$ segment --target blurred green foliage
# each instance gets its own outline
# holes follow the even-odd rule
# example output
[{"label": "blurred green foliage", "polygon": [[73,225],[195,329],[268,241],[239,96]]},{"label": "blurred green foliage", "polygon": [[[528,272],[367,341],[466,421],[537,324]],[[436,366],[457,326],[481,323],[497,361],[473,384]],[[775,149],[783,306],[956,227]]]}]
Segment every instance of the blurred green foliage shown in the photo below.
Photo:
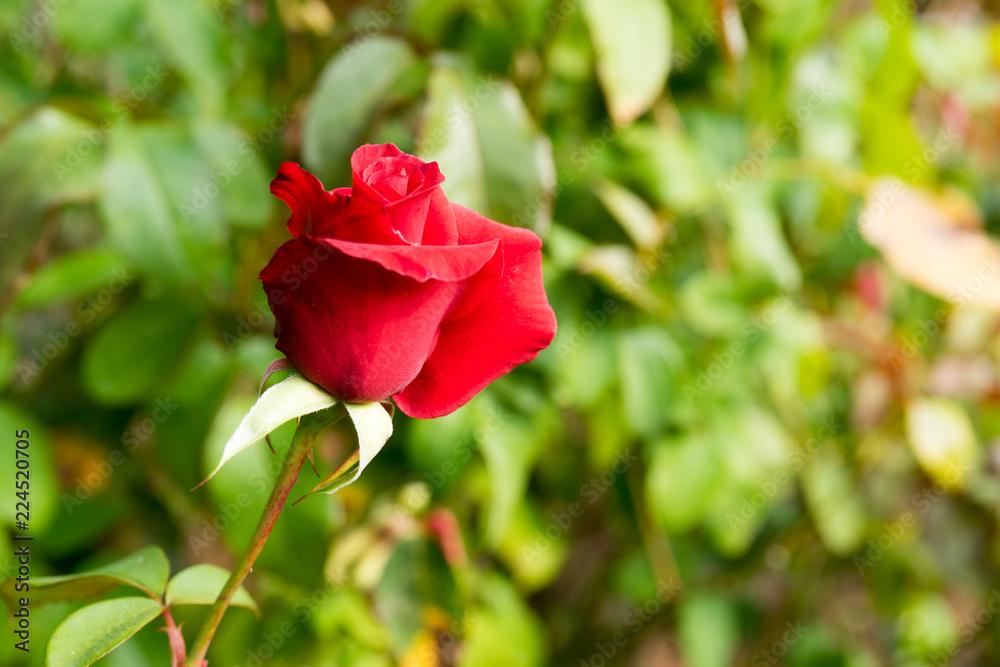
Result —
[{"label": "blurred green foliage", "polygon": [[[33,573],[81,572],[153,543],[168,550],[173,572],[201,562],[229,566],[253,530],[279,463],[262,443],[239,455],[204,488],[193,491],[254,399],[260,374],[276,354],[258,272],[286,236],[287,211],[267,191],[281,160],[301,161],[331,188],[349,184],[349,153],[362,142],[386,142],[440,163],[449,197],[505,223],[531,227],[545,239],[545,280],[561,329],[552,347],[448,417],[420,423],[396,414],[396,433],[359,482],[334,496],[311,498],[286,510],[247,585],[264,613],[230,610],[210,654],[212,667],[275,665],[645,666],[1000,664],[997,513],[1000,508],[999,314],[943,302],[904,283],[858,235],[859,182],[887,173],[924,186],[956,185],[981,204],[989,231],[1000,225],[997,173],[1000,44],[995,3],[807,0],[392,0],[369,3],[314,0],[5,0],[0,6],[0,386],[0,455],[13,462],[14,429],[31,430]],[[168,662],[166,637],[149,626],[99,665],[157,667]],[[31,662],[2,641],[0,664],[39,664],[45,642],[72,604],[34,608]],[[353,447],[347,428],[330,433],[316,453],[321,475],[340,464]],[[0,518],[13,526],[13,480],[0,478]],[[204,610],[185,608],[174,614],[190,640]],[[0,537],[4,576],[15,566],[6,530]],[[316,482],[307,466],[302,493]]]}]

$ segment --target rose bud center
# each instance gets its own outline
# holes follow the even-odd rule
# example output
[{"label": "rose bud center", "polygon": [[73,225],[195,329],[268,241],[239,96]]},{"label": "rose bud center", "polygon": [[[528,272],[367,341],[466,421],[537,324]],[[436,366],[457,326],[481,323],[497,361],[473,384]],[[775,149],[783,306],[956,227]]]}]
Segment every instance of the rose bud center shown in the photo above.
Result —
[{"label": "rose bud center", "polygon": [[420,187],[424,179],[420,169],[407,161],[392,157],[386,157],[378,160],[364,169],[362,176],[367,183],[387,200],[392,201],[405,197]]}]

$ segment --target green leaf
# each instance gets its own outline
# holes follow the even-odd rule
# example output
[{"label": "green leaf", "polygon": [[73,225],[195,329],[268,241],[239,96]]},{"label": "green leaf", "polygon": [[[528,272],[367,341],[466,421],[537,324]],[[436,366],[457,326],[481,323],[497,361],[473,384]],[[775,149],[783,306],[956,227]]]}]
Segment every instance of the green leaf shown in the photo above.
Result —
[{"label": "green leaf", "polygon": [[864,507],[860,500],[849,470],[834,446],[827,444],[803,467],[801,478],[804,497],[822,541],[831,552],[846,557],[857,551],[863,540],[866,523]]},{"label": "green leaf", "polygon": [[488,433],[481,441],[481,452],[486,462],[489,479],[489,501],[486,524],[486,541],[492,546],[499,546],[518,507],[526,494],[530,472],[540,452],[540,439],[528,424],[521,420],[510,419]]},{"label": "green leaf", "polygon": [[[165,604],[169,606],[184,605],[212,605],[225,585],[230,575],[226,569],[210,564],[200,564],[185,569],[173,576],[167,585]],[[259,607],[242,585],[232,598],[231,605],[248,608],[259,614]]]},{"label": "green leaf", "polygon": [[162,382],[176,366],[178,358],[194,333],[197,315],[179,303],[153,300],[139,302],[116,314],[90,339],[83,355],[82,376],[84,386],[93,397],[107,404],[124,404],[152,395]]},{"label": "green leaf", "polygon": [[[563,531],[552,540],[548,535],[540,545],[537,537],[546,533],[556,518],[561,521],[572,520],[574,515],[563,512],[555,515],[542,513],[534,504],[529,496],[516,509],[497,551],[504,564],[510,571],[514,580],[525,594],[543,589],[550,585],[564,569],[570,553],[571,536]],[[572,508],[583,506],[578,502]]]},{"label": "green leaf", "polygon": [[623,402],[626,421],[634,432],[649,437],[655,436],[667,422],[667,404],[673,392],[675,370],[683,360],[683,354],[671,337],[661,329],[651,327],[623,333],[619,338],[619,357]]},{"label": "green leaf", "polygon": [[0,178],[4,182],[5,196],[0,199],[0,231],[6,231],[9,223],[17,222],[24,224],[27,210],[37,212],[42,206],[64,202],[90,200],[97,191],[100,174],[102,133],[91,124],[55,108],[43,107],[12,129],[0,142]]},{"label": "green leaf", "polygon": [[18,295],[17,306],[28,308],[42,306],[61,301],[78,298],[108,286],[116,277],[123,285],[131,280],[131,276],[119,256],[105,248],[85,250],[60,256],[41,267],[24,290]]},{"label": "green leaf", "polygon": [[456,613],[458,602],[456,584],[447,563],[436,544],[423,540],[408,540],[400,543],[394,550],[384,570],[374,595],[377,612],[386,623],[392,643],[398,655],[405,655],[423,626],[425,618],[436,609]]},{"label": "green leaf", "polygon": [[777,285],[787,290],[800,288],[802,281],[801,271],[785,237],[780,219],[766,186],[759,182],[748,182],[735,190],[725,201],[725,208],[730,221],[732,252],[734,258],[744,269],[770,278]]},{"label": "green leaf", "polygon": [[604,205],[629,236],[638,248],[649,250],[657,248],[664,238],[666,227],[647,203],[633,192],[611,181],[603,180],[595,189],[595,193]]},{"label": "green leaf", "polygon": [[686,597],[679,610],[678,631],[681,646],[686,664],[692,667],[712,667],[731,664],[740,638],[739,619],[734,605],[726,599],[712,594],[697,593]]},{"label": "green leaf", "polygon": [[222,198],[230,225],[258,229],[270,219],[274,200],[268,191],[269,177],[266,166],[259,152],[254,150],[249,138],[237,128],[226,123],[205,121],[197,124],[193,130],[197,147],[206,162],[225,185],[220,187]]},{"label": "green leaf", "polygon": [[[32,604],[43,604],[56,602],[86,600],[103,597],[107,592],[124,585],[137,588],[156,600],[163,594],[169,571],[169,563],[163,550],[151,545],[126,557],[90,571],[71,575],[32,578],[30,596]],[[0,592],[6,601],[16,600],[21,594],[15,590],[15,579],[9,579],[3,585]]]},{"label": "green leaf", "polygon": [[699,272],[693,275],[680,286],[678,304],[686,323],[703,336],[738,339],[741,335],[741,329],[747,324],[749,317],[746,309],[740,302],[737,283],[730,274]]},{"label": "green leaf", "polygon": [[645,187],[663,203],[677,213],[689,213],[697,210],[715,197],[718,192],[707,175],[703,157],[712,153],[699,146],[682,128],[671,125],[660,126],[641,124],[635,124],[622,132],[620,144],[628,151],[629,164]]},{"label": "green leaf", "polygon": [[646,495],[651,512],[668,531],[685,531],[700,521],[707,509],[718,478],[718,464],[711,440],[702,434],[695,434],[685,438],[661,443],[654,447],[646,477]]},{"label": "green leaf", "polygon": [[60,7],[52,16],[54,33],[63,44],[70,48],[96,52],[113,49],[126,39],[138,15],[141,5],[138,0],[75,0]]},{"label": "green leaf", "polygon": [[0,390],[5,389],[9,385],[13,378],[19,357],[19,347],[15,337],[13,325],[14,321],[11,317],[8,322],[0,325]]},{"label": "green leaf", "polygon": [[304,163],[331,187],[350,174],[349,158],[388,93],[404,71],[416,61],[415,55],[408,45],[399,39],[378,36],[347,45],[326,65],[312,93],[303,122],[302,152]]},{"label": "green leaf", "polygon": [[357,467],[350,466],[345,474],[335,474],[326,479],[313,489],[313,493],[320,491],[331,494],[352,483],[358,478],[365,468],[381,450],[393,431],[391,415],[381,403],[353,404],[343,404],[355,426],[359,442],[357,457]]},{"label": "green leaf", "polygon": [[148,598],[127,597],[104,601],[82,608],[67,618],[56,630],[49,643],[46,655],[46,667],[86,667],[109,653],[162,613],[163,607],[159,602]]},{"label": "green leaf", "polygon": [[[0,439],[0,460],[8,461],[9,474],[0,475],[0,495],[14,499],[17,490],[14,470],[17,458],[17,443],[27,430],[28,452],[30,463],[30,528],[33,534],[43,534],[62,510],[59,500],[60,483],[53,460],[55,452],[44,427],[24,405],[11,402],[0,402],[0,434],[9,434]],[[17,519],[15,502],[0,503],[0,525],[13,527]],[[0,563],[7,563],[4,559],[0,557]]]},{"label": "green leaf", "polygon": [[4,185],[4,194],[0,199],[0,238],[3,260],[0,264],[0,291],[4,288],[17,272],[23,267],[28,254],[44,229],[38,221],[45,209],[65,202],[90,200],[96,194],[101,173],[102,133],[92,125],[56,109],[44,107],[29,116],[0,138],[0,180]]},{"label": "green leaf", "polygon": [[225,90],[222,46],[223,34],[220,23],[212,13],[210,4],[192,0],[176,0],[166,3],[144,3],[147,14],[146,21],[154,41],[165,51],[168,58],[187,82],[203,110],[210,112],[219,110],[222,104],[222,95]]},{"label": "green leaf", "polygon": [[583,7],[596,54],[597,74],[607,102],[611,117],[619,124],[630,123],[651,107],[663,90],[670,67],[672,27],[668,4],[660,0],[585,0]]},{"label": "green leaf", "polygon": [[164,191],[139,133],[127,123],[121,123],[109,140],[109,152],[105,172],[105,191],[100,201],[99,211],[108,237],[113,245],[143,271],[172,282],[182,282],[189,277],[192,268],[182,246],[171,212],[170,203]]},{"label": "green leaf", "polygon": [[547,663],[545,638],[542,625],[523,601],[518,592],[506,579],[494,574],[488,574],[480,587],[480,599],[489,602],[468,612],[463,627],[468,627],[468,635],[459,656],[458,667],[539,667]]},{"label": "green leaf", "polygon": [[[927,590],[919,590],[912,593],[904,608],[900,610],[898,631],[901,636],[901,644],[913,655],[930,655],[935,659],[942,655],[949,657],[953,647],[964,641],[968,631],[967,621],[959,624],[947,597]],[[990,603],[994,600],[991,596]]]},{"label": "green leaf", "polygon": [[338,400],[321,388],[298,374],[295,374],[265,391],[242,420],[236,431],[226,443],[220,462],[204,481],[211,479],[227,461],[237,454],[264,437],[279,426],[293,419],[337,405]]},{"label": "green leaf", "polygon": [[428,101],[417,151],[422,158],[438,162],[447,179],[442,187],[450,200],[504,223],[528,227],[544,232],[551,222],[551,189],[554,184],[554,168],[551,144],[546,136],[539,133],[516,88],[509,82],[490,76],[478,76],[466,61],[441,55],[437,59],[428,84]]},{"label": "green leaf", "polygon": [[164,196],[174,228],[188,256],[199,270],[212,263],[226,238],[223,222],[223,205],[219,195],[227,189],[221,186],[221,177],[216,179],[197,148],[188,128],[182,125],[165,123],[139,125],[138,130],[156,181]]}]

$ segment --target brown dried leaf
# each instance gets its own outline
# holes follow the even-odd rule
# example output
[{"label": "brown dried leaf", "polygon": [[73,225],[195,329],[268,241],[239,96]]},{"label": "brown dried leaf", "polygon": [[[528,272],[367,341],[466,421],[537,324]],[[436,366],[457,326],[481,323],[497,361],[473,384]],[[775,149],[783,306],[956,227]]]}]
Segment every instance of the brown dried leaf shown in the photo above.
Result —
[{"label": "brown dried leaf", "polygon": [[883,179],[870,190],[859,220],[859,227],[864,238],[881,251],[888,264],[906,280],[934,295],[955,303],[970,304],[1000,310],[1000,248],[983,230],[979,213],[973,204],[956,195],[940,195],[908,186],[895,179]]}]

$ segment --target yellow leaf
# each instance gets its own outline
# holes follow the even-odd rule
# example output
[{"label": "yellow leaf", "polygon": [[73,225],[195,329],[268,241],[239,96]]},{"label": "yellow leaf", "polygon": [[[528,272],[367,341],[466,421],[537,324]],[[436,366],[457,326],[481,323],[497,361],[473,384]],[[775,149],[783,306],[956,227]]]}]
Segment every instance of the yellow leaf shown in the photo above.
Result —
[{"label": "yellow leaf", "polygon": [[933,477],[949,489],[960,488],[971,467],[976,454],[976,437],[968,416],[958,403],[945,399],[919,398],[909,403],[906,409],[906,429],[908,442],[919,464]]}]

